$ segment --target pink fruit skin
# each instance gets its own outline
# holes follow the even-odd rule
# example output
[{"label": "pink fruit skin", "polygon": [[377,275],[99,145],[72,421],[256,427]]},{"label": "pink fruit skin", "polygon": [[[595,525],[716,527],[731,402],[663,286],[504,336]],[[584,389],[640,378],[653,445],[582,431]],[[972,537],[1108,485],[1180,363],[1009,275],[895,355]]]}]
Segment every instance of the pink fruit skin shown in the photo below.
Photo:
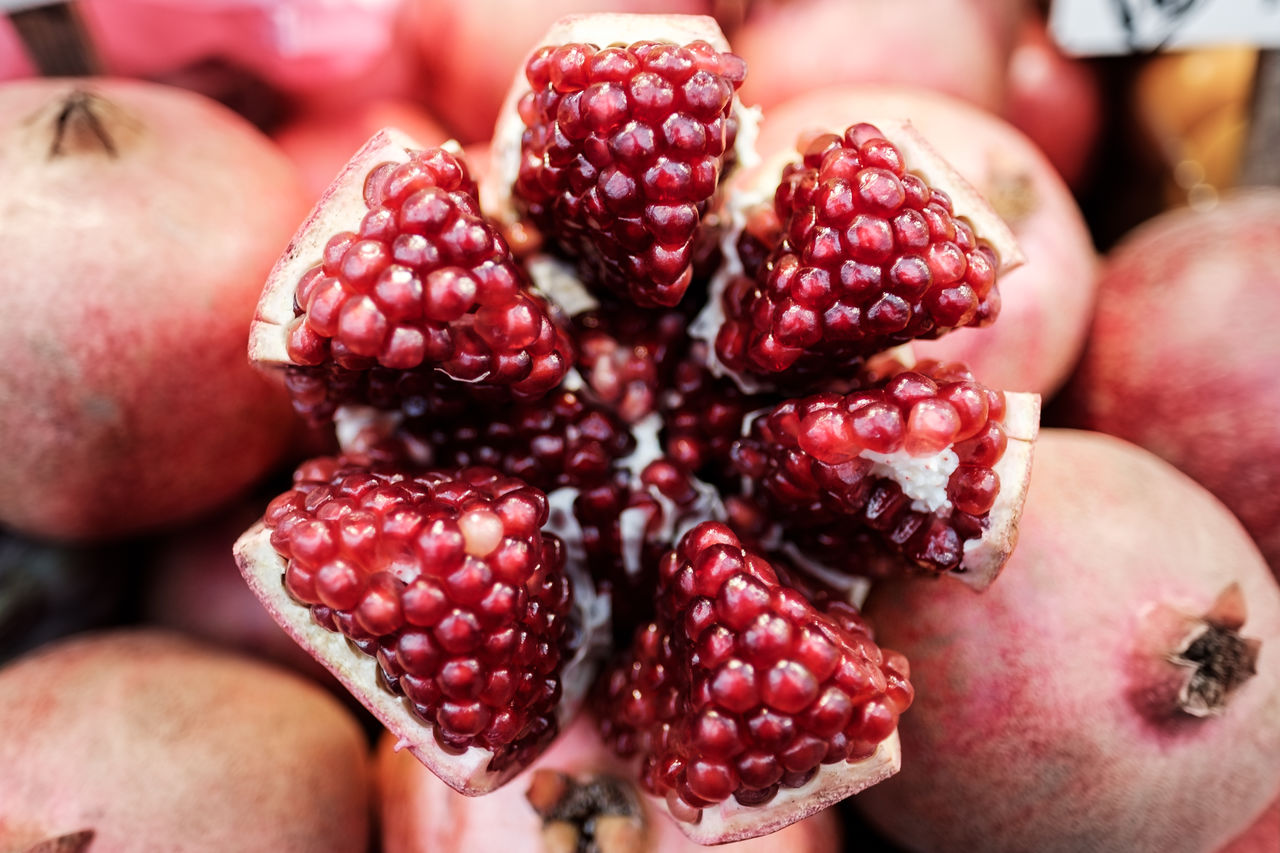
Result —
[{"label": "pink fruit skin", "polygon": [[1009,59],[1003,116],[1036,143],[1073,189],[1083,186],[1089,174],[1102,125],[1102,98],[1095,70],[1083,61],[1066,56],[1051,39],[1042,16],[1029,13],[1020,30],[1018,40]]},{"label": "pink fruit skin", "polygon": [[1251,826],[1225,846],[1219,849],[1218,853],[1273,853],[1280,848],[1280,799],[1273,801]]},{"label": "pink fruit skin", "polygon": [[45,648],[0,670],[0,779],[0,849],[26,851],[36,842],[85,829],[95,830],[91,853],[138,853],[161,850],[189,853],[355,853],[366,849],[369,832],[370,773],[367,746],[357,722],[329,694],[285,671],[206,648],[172,633],[151,629],[86,635]]},{"label": "pink fruit skin", "polygon": [[[1051,850],[1201,851],[1214,849],[1244,829],[1280,791],[1280,589],[1237,521],[1212,496],[1156,457],[1108,435],[1047,429],[1036,446],[1036,467],[1022,521],[1019,545],[998,582],[979,597],[955,583],[890,582],[872,590],[865,611],[881,642],[903,651],[911,662],[917,701],[902,720],[903,771],[859,796],[855,803],[870,822],[907,849],[1004,851]],[[1240,583],[1248,609],[1241,635],[1262,641],[1256,675],[1237,690],[1221,715],[1198,719],[1177,712],[1157,722],[1138,713],[1132,701],[1148,683],[1135,650],[1144,614],[1160,603],[1191,613],[1203,613],[1232,581]]]},{"label": "pink fruit skin", "polygon": [[379,130],[385,127],[395,127],[405,132],[424,147],[437,147],[448,139],[448,133],[425,109],[409,101],[396,99],[380,99],[338,111],[326,109],[307,110],[296,116],[272,133],[272,137],[297,167],[313,199],[318,199],[357,149]]},{"label": "pink fruit skin", "polygon": [[70,135],[91,148],[50,158],[51,125],[71,83],[55,80],[11,82],[0,89],[0,147],[15,155],[0,163],[7,201],[0,223],[9,247],[0,276],[0,519],[26,532],[58,538],[103,538],[155,527],[211,509],[246,487],[278,460],[295,427],[286,398],[246,363],[247,330],[262,283],[276,255],[306,210],[307,198],[290,163],[260,134],[229,111],[196,95],[150,84],[99,79],[90,88],[105,101],[94,106],[117,149],[113,157],[88,133]]},{"label": "pink fruit skin", "polygon": [[798,97],[765,113],[758,146],[763,156],[795,144],[798,133],[842,127],[851,122],[894,118],[910,120],[930,144],[985,196],[1011,227],[1028,261],[999,279],[1002,307],[998,318],[990,327],[955,331],[938,340],[913,342],[917,357],[964,361],[985,385],[1013,391],[1033,391],[1048,400],[1066,380],[1084,343],[1094,302],[1097,257],[1085,220],[1068,187],[1045,157],[1026,136],[1001,119],[953,97],[919,89],[883,86],[837,86]]},{"label": "pink fruit skin", "polygon": [[549,0],[537,4],[513,0],[473,0],[464,4],[445,0],[410,0],[417,18],[416,27],[427,80],[422,93],[428,105],[464,143],[486,140],[491,137],[503,99],[524,61],[553,22],[566,15],[588,11],[607,12],[709,14],[712,4],[707,0],[596,0],[588,4],[577,0]]},{"label": "pink fruit skin", "polygon": [[[442,783],[408,753],[394,751],[394,738],[384,737],[377,751],[376,763],[384,853],[441,853],[466,850],[476,853],[547,853],[540,836],[541,820],[525,797],[534,773],[544,767],[579,776],[606,774],[622,779],[634,779],[634,774],[612,754],[599,738],[594,720],[584,714],[579,717],[535,764],[494,794],[475,798],[464,797]],[[834,812],[828,809],[771,835],[714,847],[727,853],[762,853],[773,850],[786,850],[790,853],[829,853],[840,848],[840,828]],[[644,846],[633,853],[690,853],[710,849],[689,840],[652,799],[641,799],[647,828]]]},{"label": "pink fruit skin", "polygon": [[[404,0],[327,0],[322,5],[305,0],[82,0],[77,4],[93,49],[106,73],[136,77],[156,77],[208,59],[224,60],[249,70],[272,85],[287,91],[316,91],[367,71],[386,57],[392,43],[393,21]],[[14,51],[0,50],[0,80],[33,73],[8,19],[0,18],[0,46],[13,41]],[[12,54],[23,61],[8,59]]]},{"label": "pink fruit skin", "polygon": [[1224,197],[1214,209],[1202,212],[1178,211],[1151,220],[1127,236],[1106,258],[1092,332],[1067,397],[1067,415],[1073,424],[1111,433],[1143,446],[1173,463],[1206,487],[1238,515],[1280,577],[1280,385],[1274,367],[1280,363],[1280,337],[1275,330],[1280,311],[1280,189],[1259,189]]},{"label": "pink fruit skin", "polygon": [[753,4],[742,27],[730,36],[735,51],[746,60],[749,71],[741,93],[744,102],[769,108],[817,88],[844,84],[902,84],[945,92],[991,110],[998,109],[1003,99],[1005,65],[1012,42],[1013,26],[1022,12],[1022,3],[1013,0],[915,0],[908,14],[893,0],[794,0],[790,2]]}]

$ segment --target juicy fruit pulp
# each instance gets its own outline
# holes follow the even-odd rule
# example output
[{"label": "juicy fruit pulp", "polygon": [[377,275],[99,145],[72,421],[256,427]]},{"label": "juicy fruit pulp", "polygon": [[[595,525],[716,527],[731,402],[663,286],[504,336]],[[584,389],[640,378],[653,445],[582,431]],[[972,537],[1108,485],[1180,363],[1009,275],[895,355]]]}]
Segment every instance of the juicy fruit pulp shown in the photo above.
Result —
[{"label": "juicy fruit pulp", "polygon": [[482,468],[410,475],[319,459],[298,470],[294,489],[274,500],[265,515],[273,546],[289,561],[283,581],[294,598],[311,608],[313,620],[329,630],[339,630],[364,651],[377,656],[384,684],[405,696],[415,714],[430,724],[441,746],[459,751],[476,745],[494,752],[493,769],[500,770],[524,750],[535,750],[554,736],[570,593],[560,540],[540,533],[547,516],[546,496],[521,482]]},{"label": "juicy fruit pulp", "polygon": [[[907,661],[899,654],[879,650],[854,608],[837,602],[820,611],[783,583],[766,560],[745,550],[728,526],[708,521],[692,529],[663,561],[660,574],[658,619],[638,632],[630,649],[606,675],[598,705],[606,738],[618,753],[642,758],[641,781],[652,794],[666,797],[674,816],[693,825],[684,831],[694,836],[720,815],[702,814],[731,798],[749,808],[768,804],[784,792],[811,784],[825,766],[868,763],[866,776],[839,790],[842,797],[896,770],[896,722],[911,700]],[[734,823],[730,811],[724,816],[730,839],[757,833]],[[821,806],[802,802],[795,819]]]},{"label": "juicy fruit pulp", "polygon": [[737,134],[732,98],[746,71],[740,59],[699,40],[686,46],[649,42],[599,49],[587,43],[540,47],[525,67],[531,91],[520,100],[519,111],[525,124],[520,169],[513,191],[519,206],[560,251],[577,260],[584,280],[597,283],[641,306],[673,305],[680,301],[692,279],[696,252],[710,248],[699,243],[701,219],[713,197]]},{"label": "juicy fruit pulp", "polygon": [[761,243],[744,251],[768,256],[760,268],[746,262],[746,277],[731,285],[724,298],[725,321],[716,338],[716,355],[730,369],[767,375],[787,372],[828,377],[853,370],[868,356],[909,340],[937,336],[957,327],[992,323],[999,309],[998,291],[994,287],[998,260],[990,246],[979,243],[969,223],[954,217],[950,198],[907,170],[902,153],[870,124],[851,125],[842,136],[822,135],[809,144],[800,163],[786,165],[774,198],[772,218],[752,225],[747,237]]},{"label": "juicy fruit pulp", "polygon": [[[299,407],[317,420],[333,416],[346,459],[311,462],[238,547],[244,577],[297,640],[322,658],[425,764],[461,793],[484,793],[508,781],[554,737],[586,681],[602,610],[590,597],[611,599],[615,638],[635,641],[597,685],[610,742],[643,766],[642,783],[691,839],[713,844],[774,831],[897,771],[896,719],[912,700],[905,659],[879,648],[852,606],[796,573],[790,551],[804,531],[784,489],[760,499],[742,486],[774,452],[846,469],[864,436],[838,414],[782,437],[798,403],[779,387],[748,395],[712,373],[713,350],[690,333],[689,318],[706,304],[718,246],[743,245],[719,187],[723,173],[743,166],[747,116],[733,94],[744,72],[708,19],[568,18],[530,58],[508,98],[483,196],[502,227],[485,220],[465,166],[449,148],[425,151],[389,130],[366,143],[327,192],[268,281],[250,339],[252,359],[284,374]],[[893,515],[899,569],[917,549],[901,531],[948,521],[915,560],[951,572],[994,541],[981,578],[989,583],[1010,549],[1035,430],[1034,406],[983,388],[958,364],[893,375],[835,370],[803,374],[822,400],[877,402],[873,442],[891,479],[926,456],[951,459],[929,513]],[[883,257],[882,290],[913,269],[938,284],[912,294],[915,319],[890,334],[868,334],[845,365],[862,368],[891,343],[994,317],[996,268],[1017,255],[998,221],[992,233],[955,217],[948,172],[912,138],[903,142],[934,183],[907,173],[899,147],[869,125],[852,125],[846,137],[827,137],[770,192],[797,233],[816,208],[811,185],[823,163],[858,166],[824,192],[832,211],[860,191],[878,205],[846,217],[852,234],[896,192],[918,202],[900,264]],[[581,282],[538,259],[535,289],[508,244],[533,253],[545,248],[573,260]],[[761,281],[795,245],[779,238],[747,273]],[[813,496],[834,527],[851,494]],[[753,409],[772,410],[774,434],[751,429]],[[765,535],[742,520],[775,513],[781,521]],[[497,507],[504,500],[525,507],[508,520]],[[956,185],[970,211],[972,190]]]}]

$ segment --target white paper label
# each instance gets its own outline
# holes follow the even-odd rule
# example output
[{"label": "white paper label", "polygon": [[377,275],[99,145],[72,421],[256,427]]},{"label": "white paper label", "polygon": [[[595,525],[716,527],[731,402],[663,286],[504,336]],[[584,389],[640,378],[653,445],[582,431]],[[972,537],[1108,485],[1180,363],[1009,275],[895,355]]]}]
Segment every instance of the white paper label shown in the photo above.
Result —
[{"label": "white paper label", "polygon": [[1211,45],[1246,44],[1262,47],[1280,47],[1280,0],[1054,0],[1050,13],[1050,31],[1065,52],[1080,55],[1103,55]]}]

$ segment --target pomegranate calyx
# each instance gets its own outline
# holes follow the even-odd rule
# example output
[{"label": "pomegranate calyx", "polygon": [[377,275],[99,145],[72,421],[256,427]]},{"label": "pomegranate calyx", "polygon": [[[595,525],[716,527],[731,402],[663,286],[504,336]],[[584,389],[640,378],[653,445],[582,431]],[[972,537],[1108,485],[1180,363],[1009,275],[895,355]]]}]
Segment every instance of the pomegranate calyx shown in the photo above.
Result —
[{"label": "pomegranate calyx", "polygon": [[1204,717],[1222,713],[1232,693],[1257,673],[1257,660],[1262,642],[1256,638],[1242,637],[1238,632],[1243,625],[1245,617],[1243,594],[1238,583],[1232,583],[1219,597],[1179,649],[1168,658],[1171,663],[1190,670],[1178,694],[1178,709],[1191,716]]},{"label": "pomegranate calyx", "polygon": [[48,154],[49,160],[75,152],[100,152],[112,159],[119,157],[119,150],[102,114],[117,109],[108,101],[92,92],[81,89],[74,89],[63,99],[53,105],[57,108]]},{"label": "pomegranate calyx", "polygon": [[90,848],[96,834],[93,829],[84,829],[39,841],[20,853],[86,853]]},{"label": "pomegranate calyx", "polygon": [[561,771],[544,768],[535,772],[526,793],[526,799],[543,821],[542,834],[545,850],[569,853],[637,853],[645,849],[646,831],[642,808],[631,785],[613,776],[599,775],[579,780]]}]

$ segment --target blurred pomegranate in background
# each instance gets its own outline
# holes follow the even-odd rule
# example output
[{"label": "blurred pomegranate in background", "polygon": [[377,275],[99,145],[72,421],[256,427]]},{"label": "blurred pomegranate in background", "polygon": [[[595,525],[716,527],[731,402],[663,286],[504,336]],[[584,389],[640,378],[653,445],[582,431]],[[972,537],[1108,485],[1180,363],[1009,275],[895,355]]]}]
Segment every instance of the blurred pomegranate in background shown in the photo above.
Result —
[{"label": "blurred pomegranate in background", "polygon": [[1027,15],[1019,29],[1017,41],[1009,58],[1003,116],[1035,142],[1057,169],[1069,186],[1078,191],[1089,176],[1102,128],[1102,97],[1095,69],[1084,61],[1066,56],[1051,39],[1042,16],[1033,13]]},{"label": "blurred pomegranate in background", "polygon": [[0,227],[8,247],[0,274],[0,499],[0,520],[32,535],[96,540],[152,529],[208,511],[245,489],[280,459],[296,426],[284,393],[251,368],[246,359],[248,325],[266,273],[308,203],[295,169],[270,141],[239,117],[212,101],[184,90],[136,81],[48,79],[0,83]]},{"label": "blurred pomegranate in background", "polygon": [[816,88],[847,83],[887,83],[917,86],[951,94],[993,111],[999,108],[1004,99],[1005,68],[1024,6],[1023,0],[916,0],[908,7],[889,0],[789,0],[750,4],[743,26],[730,36],[735,50],[747,63],[749,72],[742,90],[743,102],[768,108]]},{"label": "blurred pomegranate in background", "polygon": [[883,118],[908,118],[931,145],[986,198],[1012,229],[1027,262],[1000,278],[1000,319],[987,328],[957,330],[938,340],[912,342],[918,357],[966,362],[991,387],[1039,393],[1047,399],[1060,388],[1078,357],[1087,330],[1096,286],[1096,254],[1084,218],[1070,191],[1043,153],[1023,134],[1003,120],[971,104],[940,93],[904,87],[848,86],[822,90],[790,100],[765,113],[757,146],[763,156],[795,145],[797,135],[825,129],[856,115],[874,122]]},{"label": "blurred pomegranate in background", "polygon": [[1162,456],[1198,480],[1232,509],[1262,548],[1274,571],[1280,572],[1280,377],[1280,339],[1275,324],[1280,315],[1280,189],[1258,189],[1230,193],[1208,210],[1183,209],[1166,213],[1140,226],[1111,251],[1103,269],[1094,324],[1080,366],[1069,387],[1064,415],[1074,424],[1124,437]]}]

